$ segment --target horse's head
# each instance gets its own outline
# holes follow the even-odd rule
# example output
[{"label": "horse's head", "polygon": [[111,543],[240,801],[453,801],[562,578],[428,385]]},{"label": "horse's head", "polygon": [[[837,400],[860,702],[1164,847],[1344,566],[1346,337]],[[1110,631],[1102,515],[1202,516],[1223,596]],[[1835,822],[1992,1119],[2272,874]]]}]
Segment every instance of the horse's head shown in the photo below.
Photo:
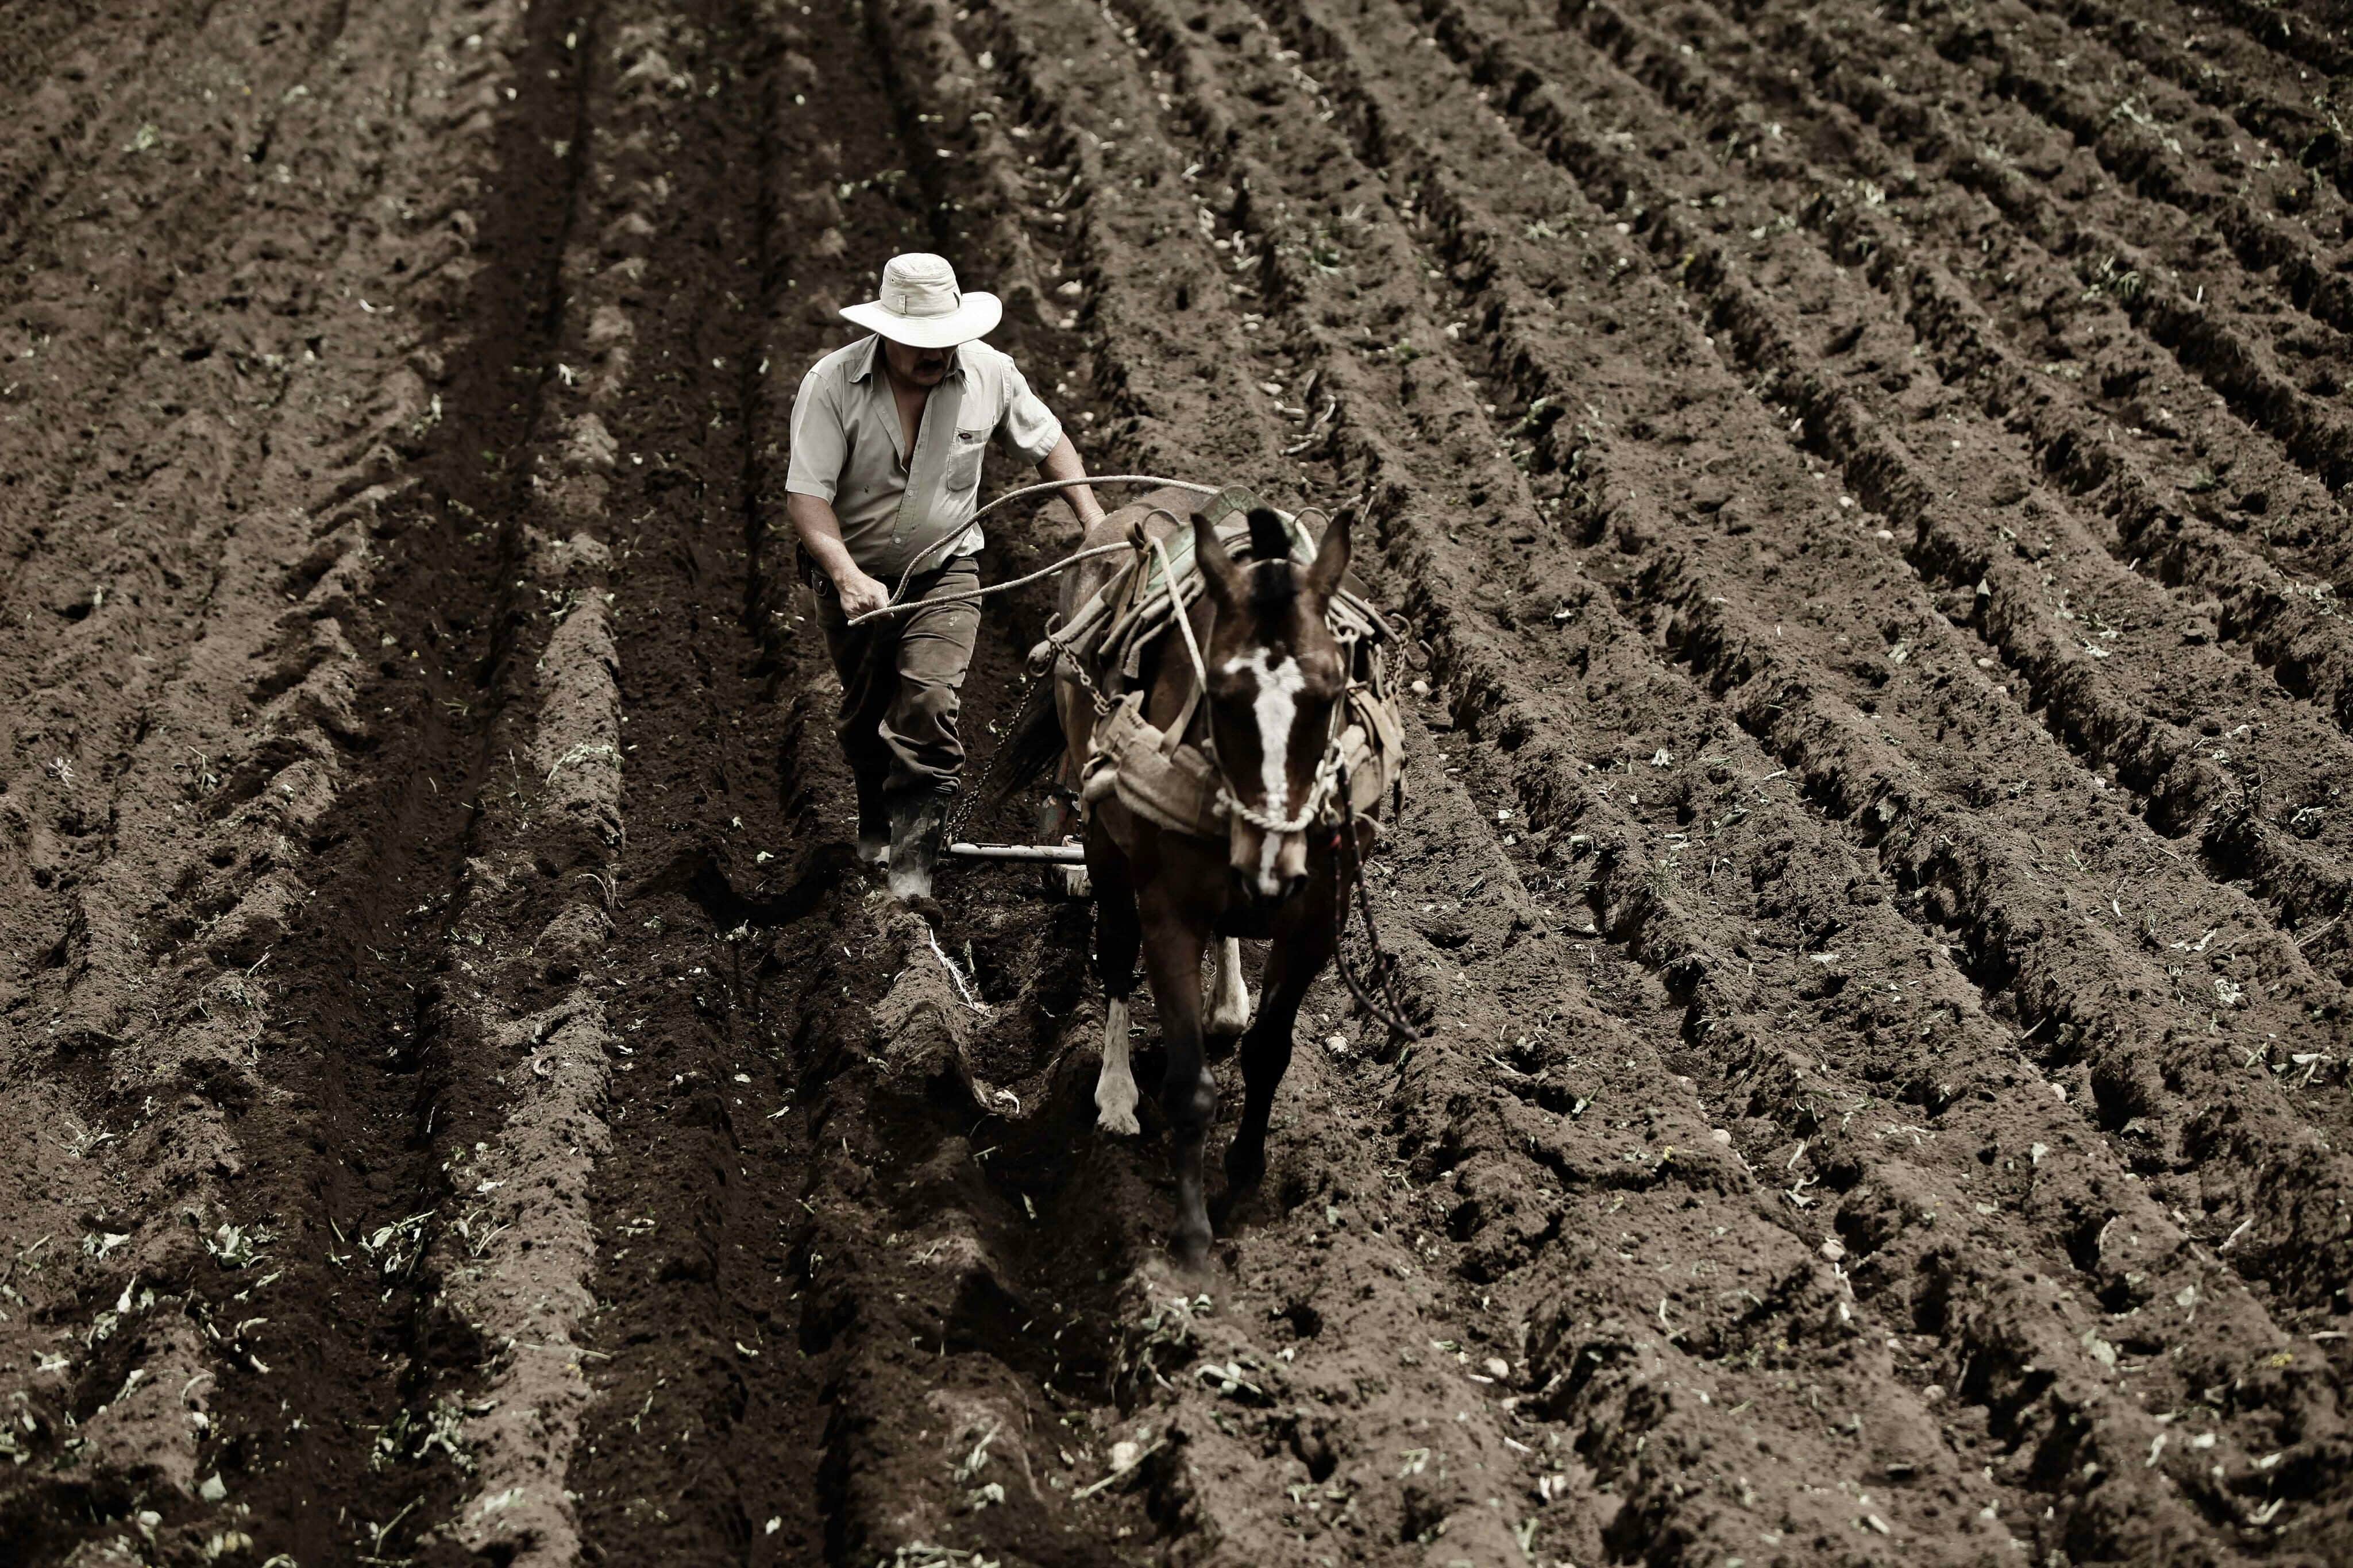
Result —
[{"label": "horse's head", "polygon": [[[1313,563],[1303,568],[1291,559],[1286,531],[1275,512],[1261,507],[1249,512],[1252,560],[1236,563],[1200,513],[1193,518],[1198,562],[1217,613],[1203,651],[1208,678],[1206,706],[1218,761],[1228,790],[1240,805],[1262,819],[1290,823],[1303,815],[1330,740],[1333,707],[1345,689],[1345,654],[1325,623],[1326,606],[1350,560],[1349,524],[1345,511],[1326,531]],[[1272,905],[1296,894],[1307,882],[1306,828],[1276,832],[1236,811],[1229,813],[1230,867],[1240,890],[1257,901]]]}]

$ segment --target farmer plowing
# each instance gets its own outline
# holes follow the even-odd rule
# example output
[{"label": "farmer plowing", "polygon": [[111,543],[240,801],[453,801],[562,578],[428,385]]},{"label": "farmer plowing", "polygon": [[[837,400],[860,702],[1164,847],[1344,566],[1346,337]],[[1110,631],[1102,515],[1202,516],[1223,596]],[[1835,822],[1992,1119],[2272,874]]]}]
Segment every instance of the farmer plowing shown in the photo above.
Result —
[{"label": "farmer plowing", "polygon": [[[956,731],[957,694],[974,653],[983,598],[1020,584],[978,585],[978,476],[992,436],[1038,462],[1048,481],[1000,498],[1060,490],[1086,529],[1079,549],[1032,578],[1066,571],[1054,630],[1030,658],[1053,678],[1051,704],[1033,703],[1008,788],[1060,750],[1060,784],[1082,819],[1087,877],[1097,900],[1097,969],[1106,989],[1106,1027],[1095,1101],[1104,1131],[1137,1133],[1128,1004],[1141,952],[1168,1049],[1159,1099],[1175,1144],[1179,1258],[1198,1266],[1211,1238],[1201,1166],[1217,1097],[1203,1036],[1240,1037],[1247,1101],[1226,1165],[1234,1190],[1259,1181],[1272,1095],[1288,1066],[1299,1002],[1333,954],[1384,797],[1401,794],[1403,742],[1382,647],[1389,628],[1349,577],[1349,513],[1332,519],[1320,540],[1246,490],[1131,476],[1162,487],[1107,517],[1094,499],[1074,447],[1008,357],[976,342],[1000,319],[993,296],[961,293],[943,258],[905,254],[885,266],[881,299],[841,311],[874,334],[825,357],[805,375],[794,413],[789,503],[843,690],[838,732],[859,790],[858,858],[886,868],[892,894],[936,919],[932,879],[965,756]],[[1261,1010],[1252,1020],[1240,945],[1245,937],[1271,942]],[[1396,1031],[1414,1031],[1350,975],[1349,986]],[[1214,942],[1214,972],[1204,995],[1199,971]]]},{"label": "farmer plowing", "polygon": [[867,0],[0,5],[0,1561],[30,1564],[613,1563],[1593,1565],[2353,1563],[2353,467],[2352,28],[2327,1]]},{"label": "farmer plowing", "polygon": [[[838,735],[856,782],[859,858],[870,867],[887,864],[892,893],[910,903],[928,904],[941,836],[965,761],[956,718],[979,625],[976,558],[985,540],[975,515],[987,446],[994,437],[1059,482],[1082,525],[1102,518],[1073,443],[1009,357],[978,341],[1001,320],[1001,302],[991,293],[959,290],[952,266],[938,256],[912,252],[885,265],[879,298],[840,311],[871,334],[823,356],[803,377],[793,411],[786,502],[842,689]],[[912,606],[906,613],[863,620],[886,606]]]}]

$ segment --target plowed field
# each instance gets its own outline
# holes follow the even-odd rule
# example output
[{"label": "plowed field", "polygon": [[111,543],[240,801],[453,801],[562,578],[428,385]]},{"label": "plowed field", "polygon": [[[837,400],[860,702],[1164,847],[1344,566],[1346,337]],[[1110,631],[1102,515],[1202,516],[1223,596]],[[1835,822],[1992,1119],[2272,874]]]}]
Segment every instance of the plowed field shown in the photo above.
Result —
[{"label": "plowed field", "polygon": [[[2317,0],[0,0],[0,1563],[1583,1564],[2353,1563],[2353,147],[2340,123],[2353,47]],[[792,389],[892,251],[920,247],[1008,300],[999,333],[1097,469],[1250,484],[1280,504],[1357,505],[1359,567],[1413,629],[1412,802],[1376,860],[1372,892],[1425,1040],[1400,1051],[1328,980],[1310,1000],[1260,1193],[1221,1198],[1210,1275],[1173,1272],[1163,1142],[1096,1131],[1088,912],[1014,868],[947,870],[939,943],[856,871],[830,665],[793,565],[781,495]],[[1050,597],[997,599],[964,710],[977,757],[1013,714]],[[993,530],[987,575],[1017,575],[1068,547],[1066,516],[1013,510]],[[977,837],[1029,837],[1020,800],[976,820]]]}]

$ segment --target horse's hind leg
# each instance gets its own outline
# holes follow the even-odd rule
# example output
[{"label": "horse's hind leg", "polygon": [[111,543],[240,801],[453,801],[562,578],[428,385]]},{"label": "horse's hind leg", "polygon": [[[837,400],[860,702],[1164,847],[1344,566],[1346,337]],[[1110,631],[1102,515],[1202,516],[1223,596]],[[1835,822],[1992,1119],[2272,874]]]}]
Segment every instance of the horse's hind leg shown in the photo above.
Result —
[{"label": "horse's hind leg", "polygon": [[1106,1024],[1102,1062],[1095,1091],[1099,1127],[1113,1133],[1133,1136],[1140,1131],[1135,1111],[1140,1096],[1133,1076],[1130,1049],[1130,1004],[1141,937],[1134,890],[1127,876],[1124,855],[1106,845],[1109,854],[1092,859],[1092,878],[1096,904],[1096,962],[1106,993]]},{"label": "horse's hind leg", "polygon": [[1200,970],[1205,936],[1168,906],[1166,895],[1147,887],[1143,900],[1144,958],[1161,1022],[1167,1060],[1159,1098],[1170,1123],[1177,1207],[1176,1249],[1181,1265],[1194,1269],[1205,1263],[1211,1235],[1207,1208],[1203,1168],[1207,1131],[1215,1114],[1217,1089],[1203,1053]]},{"label": "horse's hind leg", "polygon": [[1204,1031],[1209,1036],[1230,1040],[1242,1035],[1250,1026],[1251,1016],[1250,999],[1242,967],[1242,957],[1240,939],[1225,938],[1218,944],[1208,996],[1208,1017]]},{"label": "horse's hind leg", "polygon": [[1331,956],[1332,942],[1328,902],[1321,903],[1324,912],[1303,921],[1285,939],[1279,939],[1271,945],[1259,1015],[1238,1046],[1245,1084],[1245,1101],[1240,1123],[1224,1160],[1230,1191],[1254,1187],[1265,1173],[1265,1142],[1272,1100],[1292,1059],[1296,1015],[1311,983]]}]

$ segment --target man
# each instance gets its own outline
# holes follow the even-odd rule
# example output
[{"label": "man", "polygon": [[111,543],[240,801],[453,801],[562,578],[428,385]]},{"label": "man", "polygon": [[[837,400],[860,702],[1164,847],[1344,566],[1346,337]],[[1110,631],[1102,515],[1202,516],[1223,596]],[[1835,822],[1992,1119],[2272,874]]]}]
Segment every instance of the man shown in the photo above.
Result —
[{"label": "man", "polygon": [[[994,434],[1051,480],[1083,480],[1086,470],[1074,447],[1008,355],[977,341],[998,323],[1002,305],[993,294],[959,291],[951,264],[936,255],[895,256],[883,269],[880,299],[839,311],[872,334],[825,356],[803,377],[792,415],[786,501],[843,690],[838,732],[858,787],[860,861],[888,866],[891,892],[906,902],[928,900],[948,803],[957,790],[965,756],[956,730],[960,689],[973,654],[980,614],[973,592],[983,531],[975,520],[985,446]],[[890,604],[895,584],[913,567],[901,601],[925,606],[849,627],[849,619]],[[1080,483],[1064,489],[1083,530],[1103,515],[1091,489]]]}]

